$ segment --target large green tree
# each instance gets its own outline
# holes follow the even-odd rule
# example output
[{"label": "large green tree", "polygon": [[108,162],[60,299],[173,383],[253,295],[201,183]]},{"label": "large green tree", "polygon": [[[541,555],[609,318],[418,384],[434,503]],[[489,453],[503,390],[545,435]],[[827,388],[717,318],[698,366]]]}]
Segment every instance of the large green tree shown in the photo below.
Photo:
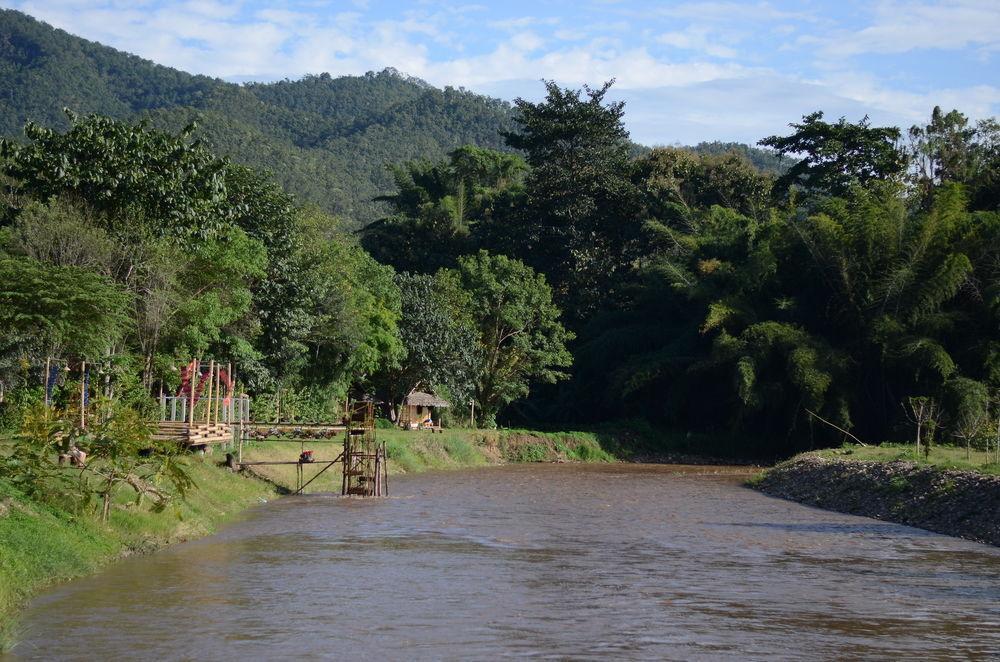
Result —
[{"label": "large green tree", "polygon": [[778,178],[775,188],[778,193],[786,193],[793,185],[809,191],[837,196],[845,195],[852,185],[865,185],[871,182],[887,182],[898,181],[904,173],[907,163],[903,152],[898,145],[900,130],[895,127],[872,127],[867,117],[854,124],[842,117],[834,124],[823,120],[823,112],[818,111],[803,117],[801,122],[789,124],[795,131],[789,136],[774,135],[760,140],[759,144],[775,149],[780,155],[791,154],[803,156],[785,174]]},{"label": "large green tree", "polygon": [[129,295],[107,278],[77,266],[56,266],[25,257],[13,258],[0,256],[0,381],[7,389],[20,385],[25,373],[24,367],[50,356],[80,359],[92,359],[104,356],[129,330]]},{"label": "large green tree", "polygon": [[389,404],[393,409],[413,390],[421,389],[444,393],[453,400],[454,405],[463,406],[471,396],[476,374],[478,356],[478,331],[471,317],[472,295],[462,288],[456,272],[449,270],[442,270],[433,275],[401,273],[396,276],[402,303],[402,315],[399,323],[400,337],[406,349],[406,357],[394,368],[385,371],[380,379]]},{"label": "large green tree", "polygon": [[604,101],[612,82],[595,89],[572,90],[559,87],[555,82],[546,81],[546,98],[539,103],[516,99],[518,129],[504,134],[509,146],[523,151],[531,169],[525,182],[527,198],[510,223],[505,243],[494,248],[519,258],[547,276],[557,298],[572,321],[584,320],[613,297],[640,251],[642,222],[636,188],[630,177],[630,142],[623,123],[624,103]]},{"label": "large green tree", "polygon": [[299,257],[299,268],[310,317],[306,332],[302,339],[307,351],[301,358],[300,371],[307,383],[323,386],[336,385],[342,393],[352,381],[365,382],[379,371],[396,367],[406,352],[399,335],[398,324],[401,314],[400,292],[394,281],[391,267],[379,264],[359,246],[353,237],[327,231],[331,219],[316,209],[301,218],[304,241]]},{"label": "large green tree", "polygon": [[391,168],[397,192],[378,198],[391,206],[392,214],[364,228],[364,245],[376,259],[401,271],[430,274],[440,268],[454,266],[456,257],[471,252],[495,235],[497,226],[502,226],[520,197],[526,164],[518,155],[467,145],[451,152],[447,160],[432,162],[424,160],[408,162]]},{"label": "large green tree", "polygon": [[560,322],[560,311],[552,300],[552,292],[544,277],[517,260],[481,251],[477,254],[459,259],[457,271],[460,282],[471,298],[471,316],[477,330],[478,340],[474,394],[486,424],[492,425],[500,409],[515,399],[527,395],[532,381],[552,383],[567,377],[563,369],[571,365],[572,357],[565,345],[574,337]]}]

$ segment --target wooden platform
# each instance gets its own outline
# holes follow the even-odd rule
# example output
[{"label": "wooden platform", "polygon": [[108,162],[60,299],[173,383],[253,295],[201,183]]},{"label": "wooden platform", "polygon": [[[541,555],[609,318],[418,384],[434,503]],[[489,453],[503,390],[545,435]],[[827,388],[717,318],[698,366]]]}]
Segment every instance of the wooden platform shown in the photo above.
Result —
[{"label": "wooden platform", "polygon": [[222,423],[205,424],[205,423],[190,425],[186,422],[168,421],[163,421],[158,424],[157,430],[153,435],[153,439],[159,441],[174,441],[189,446],[200,446],[233,442],[233,430],[231,425]]}]

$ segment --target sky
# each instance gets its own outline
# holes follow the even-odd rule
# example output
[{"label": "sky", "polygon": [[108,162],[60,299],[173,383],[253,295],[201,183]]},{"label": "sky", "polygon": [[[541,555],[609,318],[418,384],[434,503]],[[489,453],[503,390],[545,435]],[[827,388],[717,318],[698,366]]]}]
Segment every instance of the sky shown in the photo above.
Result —
[{"label": "sky", "polygon": [[1000,0],[904,0],[651,2],[639,0],[549,0],[490,2],[406,2],[289,0],[282,2],[223,0],[0,0],[1,7],[18,9],[69,32],[172,67],[236,82],[295,79],[307,74],[355,75],[390,67],[438,86],[450,85],[501,98],[539,100],[544,94],[543,78],[571,88],[617,80],[608,96],[626,101],[625,121],[634,141],[650,145],[720,140],[753,143],[769,134],[788,133],[787,125],[816,110],[855,121],[868,114],[874,124],[907,127],[928,120],[932,107],[957,108],[973,119],[1000,115]]}]

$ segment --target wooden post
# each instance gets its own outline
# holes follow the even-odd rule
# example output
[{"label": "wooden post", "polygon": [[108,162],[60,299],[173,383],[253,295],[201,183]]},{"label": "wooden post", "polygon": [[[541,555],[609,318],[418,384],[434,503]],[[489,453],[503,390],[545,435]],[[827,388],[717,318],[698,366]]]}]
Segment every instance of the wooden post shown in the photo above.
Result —
[{"label": "wooden post", "polygon": [[86,361],[81,361],[80,384],[80,391],[81,395],[80,406],[80,425],[81,429],[85,429],[86,419],[85,413],[86,389]]},{"label": "wooden post", "polygon": [[[240,411],[238,426],[238,458],[240,463],[242,464],[243,445],[244,445],[245,431],[242,412],[243,404],[242,406],[242,398],[239,405]],[[235,381],[234,384],[233,382],[235,393]],[[235,397],[233,401],[235,405]]]},{"label": "wooden post", "polygon": [[215,370],[215,364],[214,360],[210,360],[210,370],[208,378],[208,394],[206,416],[206,423],[211,423],[213,379]]},{"label": "wooden post", "polygon": [[49,380],[51,357],[47,357],[46,360],[45,369],[43,377],[43,382],[45,407],[50,405],[49,397]]},{"label": "wooden post", "polygon": [[193,359],[191,365],[189,382],[190,390],[190,406],[188,414],[186,418],[189,426],[193,426],[194,422],[195,396],[197,386],[198,378],[200,375],[200,365],[198,359]]},{"label": "wooden post", "polygon": [[234,391],[235,383],[232,370],[232,362],[227,362],[227,379],[226,390],[229,401],[229,406],[225,414],[227,418],[227,422],[232,423],[233,419],[232,412],[234,400]]},{"label": "wooden post", "polygon": [[214,421],[217,425],[219,422],[219,411],[221,402],[221,364],[216,368],[215,375],[215,398],[213,402],[214,417]]},{"label": "wooden post", "polygon": [[383,441],[382,446],[383,468],[382,496],[389,496],[388,487],[388,483],[387,454],[385,444]]},{"label": "wooden post", "polygon": [[475,399],[471,400],[470,401],[471,408],[470,427],[475,430]]}]

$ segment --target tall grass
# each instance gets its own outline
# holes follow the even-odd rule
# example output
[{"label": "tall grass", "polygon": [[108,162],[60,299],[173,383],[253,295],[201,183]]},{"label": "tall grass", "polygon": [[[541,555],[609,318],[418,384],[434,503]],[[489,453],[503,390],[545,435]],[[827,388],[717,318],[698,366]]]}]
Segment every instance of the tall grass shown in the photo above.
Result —
[{"label": "tall grass", "polygon": [[932,445],[927,453],[922,452],[917,454],[914,444],[884,443],[877,446],[862,446],[854,444],[846,444],[839,448],[815,451],[817,455],[823,457],[857,461],[878,462],[905,461],[945,469],[972,471],[994,475],[1000,475],[1000,464],[994,461],[989,453],[979,450],[973,450],[967,454],[967,450],[963,447],[948,445]]}]

